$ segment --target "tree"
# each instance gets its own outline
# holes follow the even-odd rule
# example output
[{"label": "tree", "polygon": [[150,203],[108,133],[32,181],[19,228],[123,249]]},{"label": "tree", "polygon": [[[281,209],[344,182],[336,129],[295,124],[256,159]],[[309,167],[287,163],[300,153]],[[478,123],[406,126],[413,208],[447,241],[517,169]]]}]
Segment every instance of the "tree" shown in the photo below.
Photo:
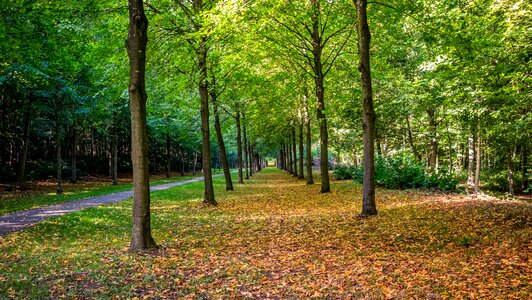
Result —
[{"label": "tree", "polygon": [[129,59],[130,75],[129,91],[131,115],[131,135],[132,149],[131,156],[133,167],[133,184],[134,188],[132,226],[132,237],[129,249],[134,251],[158,247],[151,234],[150,197],[148,155],[148,142],[146,118],[146,104],[147,96],[145,84],[146,47],[148,39],[147,33],[148,21],[144,12],[144,5],[142,0],[129,0],[129,29],[126,44]]}]

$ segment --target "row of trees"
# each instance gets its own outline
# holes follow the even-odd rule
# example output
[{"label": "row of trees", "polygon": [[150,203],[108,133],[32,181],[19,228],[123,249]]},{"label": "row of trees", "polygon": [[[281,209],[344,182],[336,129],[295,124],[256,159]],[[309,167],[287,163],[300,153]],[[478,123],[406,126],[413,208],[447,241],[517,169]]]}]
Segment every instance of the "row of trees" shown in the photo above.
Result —
[{"label": "row of trees", "polygon": [[[55,175],[60,183],[64,168],[63,157],[68,157],[72,177],[83,172],[109,173],[115,178],[117,170],[128,171],[131,167],[128,157],[136,151],[129,141],[140,139],[128,119],[146,114],[147,142],[142,151],[152,170],[193,171],[200,162],[206,180],[205,203],[216,204],[210,173],[212,166],[223,167],[227,179],[230,166],[244,166],[247,159],[260,167],[266,157],[276,157],[280,166],[290,169],[313,183],[311,166],[320,167],[321,192],[330,192],[329,167],[338,162],[365,166],[364,215],[376,214],[371,175],[374,155],[389,157],[408,150],[430,172],[447,172],[483,188],[506,189],[511,193],[528,190],[528,154],[530,147],[530,33],[526,30],[530,19],[530,4],[525,1],[400,1],[382,2],[313,0],[280,2],[268,0],[249,2],[214,0],[163,0],[131,3],[79,1],[59,4],[38,0],[12,0],[2,8],[0,52],[5,53],[0,63],[1,115],[0,162],[2,181],[23,183],[25,178],[40,178]],[[146,45],[145,92],[137,95],[147,101],[145,108],[135,108],[125,100],[135,90],[125,84],[128,72],[123,40],[127,21],[123,16],[135,5],[137,13],[144,10],[150,25],[143,25]],[[231,190],[232,182],[226,180],[226,189]],[[245,175],[242,169],[239,173],[239,182]]]}]

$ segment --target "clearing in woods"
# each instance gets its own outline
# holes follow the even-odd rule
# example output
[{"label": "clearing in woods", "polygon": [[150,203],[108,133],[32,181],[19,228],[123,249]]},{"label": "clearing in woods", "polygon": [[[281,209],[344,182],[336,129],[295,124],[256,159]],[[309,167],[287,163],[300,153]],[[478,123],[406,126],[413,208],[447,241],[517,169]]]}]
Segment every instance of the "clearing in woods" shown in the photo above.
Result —
[{"label": "clearing in woods", "polygon": [[233,192],[224,192],[223,178],[214,179],[219,202],[219,207],[202,207],[203,183],[194,183],[161,191],[153,195],[152,218],[154,236],[161,246],[159,250],[139,254],[127,252],[130,232],[131,200],[104,207],[93,208],[45,221],[27,230],[0,237],[0,297],[27,298],[50,297],[54,298],[69,297],[87,298],[108,297],[126,298],[143,297],[167,299],[184,298],[365,298],[527,298],[532,292],[530,263],[532,228],[532,206],[524,202],[492,200],[476,200],[462,195],[429,194],[416,191],[377,190],[379,216],[364,219],[356,218],[361,209],[361,188],[350,181],[333,181],[331,194],[319,194],[320,184],[309,186],[278,169],[265,169]]}]

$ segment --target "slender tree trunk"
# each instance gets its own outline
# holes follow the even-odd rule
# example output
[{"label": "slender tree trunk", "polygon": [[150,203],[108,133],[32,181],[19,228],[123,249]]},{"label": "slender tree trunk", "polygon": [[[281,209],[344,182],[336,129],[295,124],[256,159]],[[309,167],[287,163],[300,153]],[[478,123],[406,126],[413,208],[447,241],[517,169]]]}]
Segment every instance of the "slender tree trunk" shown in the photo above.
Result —
[{"label": "slender tree trunk", "polygon": [[360,60],[359,69],[361,76],[361,84],[363,103],[364,120],[363,124],[364,140],[364,163],[363,186],[363,199],[361,215],[363,216],[376,215],[377,213],[375,198],[375,188],[374,183],[375,179],[374,158],[375,122],[376,118],[373,105],[372,88],[370,65],[370,41],[371,37],[367,19],[366,6],[367,8],[367,0],[357,0],[355,4],[357,11],[359,46],[359,52]]},{"label": "slender tree trunk", "polygon": [[249,179],[248,164],[249,166],[248,157],[248,146],[246,128],[246,124],[244,114],[243,116],[243,124],[244,146],[243,144],[244,150],[244,161],[245,175],[245,179]]},{"label": "slender tree trunk", "polygon": [[481,136],[480,123],[478,123],[477,133],[476,152],[476,160],[475,164],[476,168],[475,168],[474,189],[474,193],[477,194],[479,190],[480,171],[481,167]]},{"label": "slender tree trunk", "polygon": [[118,131],[116,123],[116,121],[113,125],[112,155],[113,167],[112,173],[112,177],[113,185],[118,185]]},{"label": "slender tree trunk", "polygon": [[298,140],[299,144],[299,172],[298,170],[299,179],[304,179],[304,157],[303,134],[303,123],[301,122],[299,122],[299,130],[298,132],[299,136]]},{"label": "slender tree trunk", "polygon": [[59,195],[63,194],[62,169],[61,145],[61,132],[60,134],[61,129],[60,124],[61,118],[62,104],[60,100],[57,100],[55,130],[56,155],[56,165],[57,181],[57,185],[56,194]]},{"label": "slender tree trunk", "polygon": [[522,183],[521,188],[523,192],[528,188],[528,183],[527,164],[527,149],[525,141],[521,146],[521,167],[522,179]]},{"label": "slender tree trunk", "polygon": [[289,131],[288,138],[287,148],[288,156],[288,171],[291,175],[292,174],[294,173],[293,166],[293,156],[291,140],[291,131]]},{"label": "slender tree trunk", "polygon": [[129,249],[133,251],[157,247],[157,246],[151,234],[150,211],[149,175],[148,154],[148,143],[146,117],[146,102],[147,96],[145,88],[145,65],[148,21],[144,13],[143,0],[129,0],[129,27],[128,38],[126,42],[126,47],[128,52],[130,69],[130,77],[129,90],[131,117],[131,128],[132,148],[131,155],[133,167],[133,177],[134,195],[132,221],[132,237]]},{"label": "slender tree trunk", "polygon": [[292,147],[293,155],[293,171],[294,169],[293,176],[295,177],[299,177],[298,175],[297,156],[296,142],[296,138],[295,123],[291,128]]},{"label": "slender tree trunk", "polygon": [[418,152],[415,146],[412,133],[410,122],[410,116],[407,116],[406,118],[407,130],[409,143],[411,147],[413,155],[417,158],[418,162],[422,161],[421,160],[421,156]]},{"label": "slender tree trunk", "polygon": [[239,179],[238,183],[241,184],[245,183],[244,182],[243,175],[243,163],[242,150],[243,152],[242,146],[241,121],[240,112],[238,109],[236,115],[237,135],[237,149],[238,173]]},{"label": "slender tree trunk", "polygon": [[170,136],[169,129],[167,129],[166,138],[166,178],[170,178],[171,168],[171,141]]},{"label": "slender tree trunk", "polygon": [[469,147],[468,148],[468,170],[467,185],[471,187],[474,183],[473,172],[474,159],[475,155],[474,147],[475,143],[474,142],[473,127],[471,127],[468,142]]},{"label": "slender tree trunk", "polygon": [[182,146],[181,153],[181,176],[184,176],[185,174],[185,163],[186,157],[184,148]]},{"label": "slender tree trunk", "polygon": [[306,92],[305,90],[304,103],[304,118],[305,122],[306,146],[306,152],[307,174],[307,184],[314,184],[313,176],[312,171],[312,166],[313,162],[312,155],[311,129],[310,122],[310,118],[308,106],[308,97]]},{"label": "slender tree trunk", "polygon": [[75,126],[73,126],[72,148],[71,167],[71,180],[73,183],[77,182],[77,157],[78,137],[77,130]]},{"label": "slender tree trunk", "polygon": [[[209,113],[207,77],[207,57],[206,38],[202,37],[198,50],[198,66],[200,71],[199,86],[199,92],[201,101],[202,139],[202,165],[204,177],[204,198],[203,203],[209,205],[216,205],[217,203],[215,199],[212,177],[211,163],[210,140]],[[200,3],[196,6],[201,8],[201,0],[196,0]]]},{"label": "slender tree trunk", "polygon": [[198,155],[198,151],[194,150],[193,151],[193,158],[192,171],[192,175],[195,175],[196,173],[197,159]]},{"label": "slender tree trunk", "polygon": [[453,156],[452,145],[451,136],[448,131],[448,142],[449,160],[449,173],[452,174],[453,172]]},{"label": "slender tree trunk", "polygon": [[515,195],[514,194],[514,189],[513,170],[513,165],[514,157],[513,159],[514,152],[512,148],[508,147],[507,153],[508,173],[508,194],[511,196]]},{"label": "slender tree trunk", "polygon": [[18,178],[18,184],[19,188],[25,188],[25,175],[26,165],[30,139],[30,121],[31,115],[29,102],[24,112],[23,131],[23,140],[22,151],[21,156],[19,161]]},{"label": "slender tree trunk", "polygon": [[319,0],[312,0],[313,11],[312,20],[312,32],[314,65],[316,93],[318,103],[317,110],[317,115],[320,131],[320,161],[321,183],[321,193],[325,193],[330,192],[328,157],[328,137],[327,122],[325,113],[324,88],[324,78],[322,60],[322,37],[319,30],[320,14],[320,9]]},{"label": "slender tree trunk", "polygon": [[253,176],[253,164],[254,166],[253,159],[253,148],[251,144],[250,140],[248,140],[248,147],[249,165],[249,173],[250,177]]},{"label": "slender tree trunk", "polygon": [[[220,157],[222,164],[224,175],[226,186],[226,191],[232,191],[234,190],[233,186],[226,152],[225,145],[223,138],[218,108],[217,103],[217,96],[214,90],[211,94],[211,100],[212,102],[215,121],[215,129],[218,143],[219,147]],[[215,84],[215,82],[212,83]]]},{"label": "slender tree trunk", "polygon": [[436,163],[438,150],[437,131],[437,123],[435,119],[435,112],[434,108],[429,108],[431,109],[427,109],[427,113],[429,121],[429,130],[430,148],[428,164],[429,169],[434,170],[436,167]]}]

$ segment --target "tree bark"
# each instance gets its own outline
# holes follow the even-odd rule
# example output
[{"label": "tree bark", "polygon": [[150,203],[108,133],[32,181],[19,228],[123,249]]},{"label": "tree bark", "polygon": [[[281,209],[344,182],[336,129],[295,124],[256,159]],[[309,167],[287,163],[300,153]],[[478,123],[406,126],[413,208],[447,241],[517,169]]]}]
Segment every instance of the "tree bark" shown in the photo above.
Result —
[{"label": "tree bark", "polygon": [[72,147],[71,168],[71,180],[73,183],[77,182],[77,155],[78,139],[77,130],[75,126],[73,126]]},{"label": "tree bark", "polygon": [[[200,73],[199,84],[199,93],[201,101],[202,147],[202,165],[204,177],[204,196],[203,203],[207,205],[217,205],[214,194],[211,165],[210,137],[208,92],[207,77],[207,57],[206,38],[202,36],[198,51],[198,65]],[[199,7],[203,6],[201,0],[197,0],[194,2],[200,2],[194,6]]]},{"label": "tree bark", "polygon": [[374,161],[375,121],[376,117],[374,112],[370,64],[370,44],[371,36],[367,20],[367,15],[366,11],[367,5],[367,0],[359,0],[354,2],[357,9],[359,53],[360,60],[359,69],[361,76],[361,84],[363,103],[364,120],[363,121],[364,143],[364,163],[363,186],[363,196],[361,216],[377,215],[377,211],[375,199],[375,176]]},{"label": "tree bark", "polygon": [[320,14],[320,9],[319,0],[312,0],[313,11],[312,20],[312,29],[313,51],[316,93],[318,105],[317,108],[317,115],[320,131],[320,162],[321,184],[321,193],[325,193],[330,192],[328,157],[328,142],[327,119],[325,113],[324,88],[324,78],[322,60],[322,45],[321,36],[319,28]]},{"label": "tree bark", "polygon": [[[234,190],[228,162],[227,157],[225,145],[223,138],[218,108],[217,103],[217,95],[215,89],[211,93],[211,100],[212,102],[215,121],[215,129],[218,143],[219,147],[220,157],[222,164],[226,186],[226,191],[232,191]],[[217,85],[213,78],[213,88]]]},{"label": "tree bark", "polygon": [[249,174],[251,178],[253,175],[253,164],[254,166],[253,157],[253,152],[254,152],[253,148],[251,144],[251,142],[248,138],[248,147],[249,165]]},{"label": "tree bark", "polygon": [[528,183],[527,164],[527,150],[526,143],[521,144],[521,164],[522,182],[521,189],[523,193],[528,187]]},{"label": "tree bark", "polygon": [[170,178],[171,168],[171,142],[169,130],[167,127],[166,138],[166,178]]},{"label": "tree bark", "polygon": [[30,121],[31,116],[30,105],[28,102],[24,111],[23,132],[23,141],[21,157],[19,161],[18,176],[17,180],[19,188],[25,188],[25,176],[27,157],[29,147],[30,137],[29,133],[30,133]]},{"label": "tree bark", "polygon": [[438,150],[437,131],[437,123],[435,119],[435,112],[434,108],[429,108],[431,109],[427,109],[427,113],[429,121],[429,136],[430,150],[428,164],[427,164],[429,169],[434,170],[435,170]]},{"label": "tree bark", "polygon": [[62,105],[61,100],[56,100],[57,104],[56,109],[55,132],[56,154],[56,169],[57,183],[56,194],[59,195],[63,194],[62,170],[61,144],[61,135],[60,131],[61,131],[60,123],[61,119]]},{"label": "tree bark", "polygon": [[300,179],[304,179],[304,157],[303,134],[303,122],[300,121],[298,130],[299,129],[298,133],[299,135],[298,139],[299,145],[299,165],[298,178]]},{"label": "tree bark", "polygon": [[245,175],[245,179],[249,179],[248,164],[249,166],[248,155],[248,145],[246,127],[246,123],[244,114],[242,114],[243,118],[243,130],[244,146],[243,144],[244,150],[244,161]]},{"label": "tree bark", "polygon": [[475,155],[474,145],[475,145],[474,141],[473,128],[471,125],[470,132],[468,142],[469,147],[468,148],[468,170],[467,185],[471,187],[474,183],[473,172],[473,168]]},{"label": "tree bark", "polygon": [[113,125],[112,155],[112,166],[113,164],[112,177],[113,185],[118,185],[118,129],[115,121]]},{"label": "tree bark", "polygon": [[481,138],[480,123],[478,123],[477,132],[476,153],[476,160],[475,164],[476,168],[475,168],[474,189],[474,193],[477,194],[479,190],[480,169],[481,167]]},{"label": "tree bark", "polygon": [[410,122],[410,117],[408,116],[407,115],[406,120],[408,136],[409,143],[411,147],[413,155],[417,158],[418,162],[422,161],[421,160],[421,156],[418,152],[415,146],[412,133]]},{"label": "tree bark", "polygon": [[295,177],[299,177],[298,172],[297,160],[296,138],[295,123],[291,128],[292,149],[293,153],[293,171],[294,169],[293,176]]},{"label": "tree bark", "polygon": [[198,155],[198,151],[194,150],[193,151],[193,156],[192,171],[192,175],[195,175],[196,173],[197,159]]},{"label": "tree bark", "polygon": [[157,246],[151,234],[150,215],[149,175],[146,112],[146,104],[147,96],[145,88],[145,67],[148,21],[145,15],[142,0],[129,0],[129,26],[128,37],[126,44],[129,59],[130,73],[129,93],[131,116],[131,128],[132,148],[131,155],[133,167],[133,177],[134,195],[132,219],[132,237],[129,249],[133,251],[157,247]]},{"label": "tree bark", "polygon": [[307,174],[307,184],[314,184],[313,176],[312,171],[312,166],[313,162],[312,157],[312,150],[311,133],[310,118],[308,104],[308,97],[305,90],[304,103],[304,117],[305,121],[306,147],[306,152]]},{"label": "tree bark", "polygon": [[237,148],[238,174],[239,178],[238,182],[239,184],[243,184],[244,183],[243,174],[243,163],[242,150],[243,152],[242,146],[242,142],[241,123],[240,110],[237,110],[236,115],[237,135]]},{"label": "tree bark", "polygon": [[512,148],[508,147],[507,153],[508,173],[508,194],[511,196],[515,195],[514,194],[514,189],[513,170],[513,165],[514,157],[513,159],[514,152]]}]

